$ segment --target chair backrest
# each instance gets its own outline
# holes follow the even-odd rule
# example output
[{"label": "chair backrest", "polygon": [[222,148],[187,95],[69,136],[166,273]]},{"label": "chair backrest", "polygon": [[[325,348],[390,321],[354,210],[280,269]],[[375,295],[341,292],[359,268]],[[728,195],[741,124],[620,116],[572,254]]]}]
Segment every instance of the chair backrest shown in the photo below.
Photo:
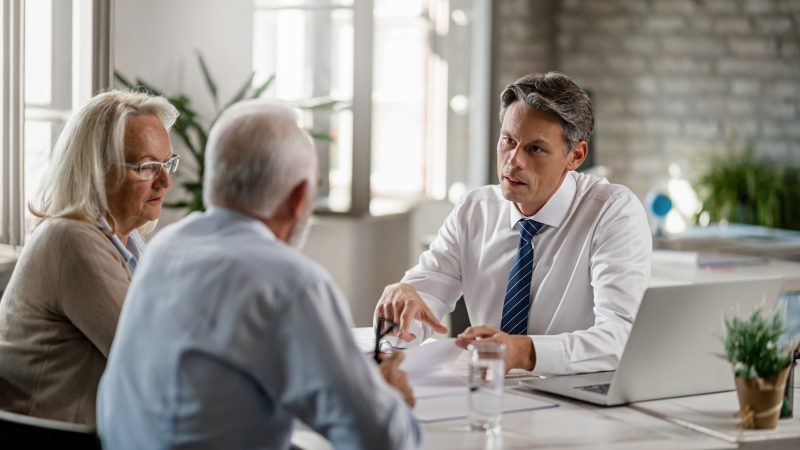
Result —
[{"label": "chair backrest", "polygon": [[88,426],[32,417],[0,410],[0,448],[10,448],[51,449],[66,448],[78,450],[101,450],[101,445],[95,430]]}]

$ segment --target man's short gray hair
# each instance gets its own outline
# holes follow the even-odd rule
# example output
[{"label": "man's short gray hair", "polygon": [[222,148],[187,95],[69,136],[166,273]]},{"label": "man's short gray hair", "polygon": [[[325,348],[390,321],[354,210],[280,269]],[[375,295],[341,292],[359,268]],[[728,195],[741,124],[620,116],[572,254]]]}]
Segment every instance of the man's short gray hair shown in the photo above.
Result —
[{"label": "man's short gray hair", "polygon": [[[124,144],[128,117],[151,114],[158,118],[168,131],[179,115],[177,109],[164,98],[141,93],[112,90],[96,95],[70,117],[59,136],[53,150],[53,158],[46,181],[40,192],[40,200],[37,207],[30,205],[31,211],[40,218],[55,217],[66,217],[89,221],[96,221],[103,217],[109,218],[113,228],[114,220],[109,209],[107,199],[107,188],[112,191],[118,189],[124,180],[125,166]],[[107,176],[115,174],[116,184],[107,187]]]},{"label": "man's short gray hair", "polygon": [[558,116],[562,121],[562,132],[565,142],[565,153],[567,153],[580,141],[588,141],[593,131],[594,120],[593,109],[589,98],[585,91],[565,75],[557,72],[530,74],[516,80],[505,88],[500,97],[501,101],[500,119],[502,123],[506,110],[514,101],[521,100],[530,107],[542,112],[550,112]]},{"label": "man's short gray hair", "polygon": [[289,108],[262,100],[248,100],[234,105],[225,111],[211,129],[205,153],[206,170],[204,184],[204,199],[207,204],[235,209],[265,218],[271,218],[276,209],[299,183],[308,180],[310,188],[316,188],[317,159],[313,144],[308,134],[298,126],[296,113]]}]

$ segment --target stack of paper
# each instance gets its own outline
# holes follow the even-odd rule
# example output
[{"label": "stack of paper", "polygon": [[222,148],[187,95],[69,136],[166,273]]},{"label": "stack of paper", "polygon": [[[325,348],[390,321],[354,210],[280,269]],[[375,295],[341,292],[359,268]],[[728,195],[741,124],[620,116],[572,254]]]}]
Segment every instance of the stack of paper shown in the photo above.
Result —
[{"label": "stack of paper", "polygon": [[687,251],[654,250],[652,254],[652,260],[654,264],[663,264],[690,267],[709,268],[732,267],[762,265],[768,262],[766,258],[754,256],[712,253],[702,253]]},{"label": "stack of paper", "polygon": [[[454,337],[430,342],[415,348],[404,350],[405,358],[401,367],[408,375],[417,402],[413,412],[421,422],[431,422],[466,418],[468,409],[468,393],[466,377],[453,372],[448,366],[461,357],[466,357],[466,351],[455,345]],[[505,392],[503,400],[503,412],[511,412],[551,407],[558,405],[526,396]]]}]

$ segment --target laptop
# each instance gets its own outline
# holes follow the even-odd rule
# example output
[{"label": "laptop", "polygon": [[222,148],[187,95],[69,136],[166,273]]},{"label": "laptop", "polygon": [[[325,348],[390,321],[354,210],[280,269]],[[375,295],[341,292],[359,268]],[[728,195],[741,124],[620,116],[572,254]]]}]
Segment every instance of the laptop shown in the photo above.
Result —
[{"label": "laptop", "polygon": [[641,401],[734,390],[734,377],[730,363],[717,356],[724,352],[721,338],[724,334],[723,314],[749,314],[753,308],[763,304],[769,312],[774,307],[782,285],[782,278],[688,285],[653,287],[647,289],[634,322],[625,348],[616,371],[528,379],[520,382],[521,389],[530,388],[605,406],[612,406]]}]

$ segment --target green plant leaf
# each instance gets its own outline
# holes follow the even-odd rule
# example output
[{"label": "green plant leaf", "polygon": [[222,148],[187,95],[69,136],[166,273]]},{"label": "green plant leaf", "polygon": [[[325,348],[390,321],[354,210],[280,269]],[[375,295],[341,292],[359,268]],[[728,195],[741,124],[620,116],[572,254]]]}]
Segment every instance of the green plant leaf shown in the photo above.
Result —
[{"label": "green plant leaf", "polygon": [[193,191],[202,188],[202,183],[200,182],[186,182],[182,183],[182,185],[186,190]]},{"label": "green plant leaf", "polygon": [[189,207],[190,211],[205,211],[205,206],[203,198],[203,194],[202,185],[197,189],[192,191],[192,198],[190,202]]},{"label": "green plant leaf", "polygon": [[176,96],[170,97],[169,100],[179,111],[182,115],[189,116],[184,118],[188,120],[193,120],[197,115],[193,109],[191,105],[191,101],[186,95],[181,94]]},{"label": "green plant leaf", "polygon": [[167,202],[163,203],[163,206],[167,208],[176,209],[186,208],[190,206],[190,203],[186,201],[178,201],[174,202]]},{"label": "green plant leaf", "polygon": [[187,127],[181,127],[175,126],[172,131],[176,133],[187,148],[197,163],[202,163],[201,159],[200,154],[197,150],[194,143],[190,137],[187,131]]},{"label": "green plant leaf", "polygon": [[244,98],[251,87],[253,79],[256,73],[253,71],[239,89],[231,100],[227,103],[223,109],[226,109],[232,105],[240,101]]},{"label": "green plant leaf", "polygon": [[316,110],[332,110],[336,108],[341,102],[332,100],[328,101],[324,101],[320,103],[314,104],[308,107],[307,109]]},{"label": "green plant leaf", "polygon": [[123,75],[118,71],[114,70],[114,78],[121,84],[126,88],[129,90],[134,91],[136,90],[136,86],[131,82]]},{"label": "green plant leaf", "polygon": [[[205,173],[205,149],[208,139],[208,133],[220,115],[218,89],[207,63],[201,51],[197,50],[195,54],[207,88],[213,101],[215,110],[213,119],[209,123],[194,109],[190,97],[180,93],[171,97],[164,95],[161,91],[139,77],[133,83],[119,72],[115,72],[115,78],[123,85],[132,90],[146,91],[153,95],[163,96],[178,110],[179,115],[172,129],[186,148],[196,164],[196,172],[180,172],[180,183],[189,198],[180,201],[165,203],[164,206],[170,208],[187,208],[189,212],[206,210],[203,198],[203,181]],[[245,98],[258,98],[271,86],[275,79],[274,73],[256,87],[252,86],[256,73],[251,73],[225,106],[225,108]],[[298,107],[308,110],[333,110],[341,106],[342,102],[332,101],[326,98],[310,99]],[[312,137],[319,141],[331,142],[333,138],[330,134],[319,131],[309,130]]]},{"label": "green plant leaf", "polygon": [[315,140],[326,142],[332,142],[333,140],[332,136],[326,133],[311,130],[307,130],[310,136]]},{"label": "green plant leaf", "polygon": [[193,122],[188,125],[194,131],[198,138],[198,144],[197,151],[199,155],[203,155],[205,151],[205,146],[206,148],[208,138],[207,133],[204,129],[198,122]]},{"label": "green plant leaf", "polygon": [[217,91],[217,87],[211,75],[207,65],[201,51],[196,49],[196,53],[197,59],[199,64],[207,87],[210,93],[215,106],[217,109],[219,106]]},{"label": "green plant leaf", "polygon": [[726,359],[732,363],[737,376],[749,378],[770,376],[786,368],[790,363],[796,343],[790,343],[783,348],[779,348],[777,344],[784,330],[782,317],[778,311],[773,311],[770,315],[766,314],[762,308],[755,308],[749,317],[743,319],[737,316],[724,318],[726,335],[723,341]]},{"label": "green plant leaf", "polygon": [[151,85],[142,79],[137,77],[136,82],[138,86],[142,88],[148,92],[152,95],[161,96],[166,97],[162,92]]},{"label": "green plant leaf", "polygon": [[269,87],[273,82],[275,78],[275,74],[272,74],[260,85],[255,88],[253,93],[250,98],[259,98]]},{"label": "green plant leaf", "polygon": [[745,223],[777,228],[800,229],[800,209],[786,206],[800,204],[800,187],[797,175],[800,171],[798,167],[757,158],[754,153],[752,141],[741,151],[728,146],[725,152],[712,156],[708,162],[708,169],[697,179],[697,187],[702,199],[702,210],[709,213],[711,220],[718,221],[725,219],[732,222]]}]

